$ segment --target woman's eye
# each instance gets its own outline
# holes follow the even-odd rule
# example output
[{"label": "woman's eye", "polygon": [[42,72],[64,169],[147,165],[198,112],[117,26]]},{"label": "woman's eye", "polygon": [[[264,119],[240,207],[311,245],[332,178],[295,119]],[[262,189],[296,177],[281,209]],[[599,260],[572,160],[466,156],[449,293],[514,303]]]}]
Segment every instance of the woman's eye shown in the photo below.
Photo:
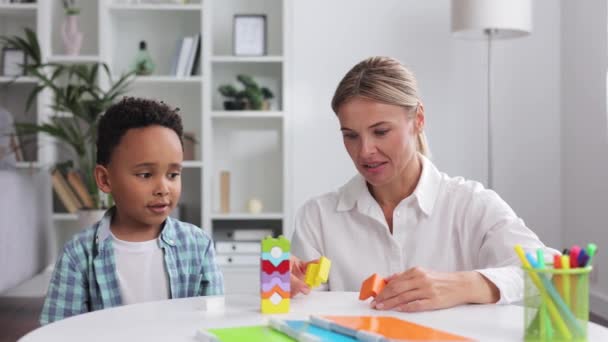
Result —
[{"label": "woman's eye", "polygon": [[383,130],[376,130],[374,133],[378,136],[383,136],[385,135],[390,131],[387,129]]},{"label": "woman's eye", "polygon": [[180,173],[170,173],[169,176],[170,179],[174,179],[179,177],[180,175]]},{"label": "woman's eye", "polygon": [[358,136],[356,134],[348,133],[344,134],[343,133],[343,137],[347,139],[354,139]]}]

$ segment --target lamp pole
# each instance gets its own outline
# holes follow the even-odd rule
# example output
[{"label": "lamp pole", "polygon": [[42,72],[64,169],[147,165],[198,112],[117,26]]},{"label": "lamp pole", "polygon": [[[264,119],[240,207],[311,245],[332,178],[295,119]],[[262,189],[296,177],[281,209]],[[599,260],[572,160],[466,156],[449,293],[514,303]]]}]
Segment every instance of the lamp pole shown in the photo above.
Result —
[{"label": "lamp pole", "polygon": [[495,29],[484,29],[484,33],[487,37],[487,188],[492,189],[494,185],[494,181],[493,168],[494,164],[493,157],[493,140],[492,131],[493,125],[491,99],[491,54],[492,40],[499,30]]}]

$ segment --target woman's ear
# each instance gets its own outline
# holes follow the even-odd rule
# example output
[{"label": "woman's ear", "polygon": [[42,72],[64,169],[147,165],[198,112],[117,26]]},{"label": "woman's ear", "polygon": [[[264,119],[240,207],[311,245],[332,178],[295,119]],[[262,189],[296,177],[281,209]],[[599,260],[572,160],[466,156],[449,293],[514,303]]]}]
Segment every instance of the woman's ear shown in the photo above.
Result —
[{"label": "woman's ear", "polygon": [[107,168],[101,165],[96,165],[94,172],[95,180],[99,189],[105,193],[111,193],[111,185]]},{"label": "woman's ear", "polygon": [[424,109],[424,105],[420,102],[416,108],[415,121],[415,129],[417,134],[421,133],[424,129],[425,121]]}]

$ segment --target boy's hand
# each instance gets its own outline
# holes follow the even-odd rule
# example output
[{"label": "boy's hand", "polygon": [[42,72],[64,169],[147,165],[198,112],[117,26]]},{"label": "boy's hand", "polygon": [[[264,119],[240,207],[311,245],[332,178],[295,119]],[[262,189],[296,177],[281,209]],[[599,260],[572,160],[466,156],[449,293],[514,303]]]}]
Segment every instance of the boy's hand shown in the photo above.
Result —
[{"label": "boy's hand", "polygon": [[305,283],[305,279],[306,269],[308,264],[314,262],[318,262],[318,260],[314,260],[305,262],[292,255],[290,258],[290,271],[291,273],[290,280],[291,298],[295,297],[298,293],[309,294],[311,290],[309,286]]}]

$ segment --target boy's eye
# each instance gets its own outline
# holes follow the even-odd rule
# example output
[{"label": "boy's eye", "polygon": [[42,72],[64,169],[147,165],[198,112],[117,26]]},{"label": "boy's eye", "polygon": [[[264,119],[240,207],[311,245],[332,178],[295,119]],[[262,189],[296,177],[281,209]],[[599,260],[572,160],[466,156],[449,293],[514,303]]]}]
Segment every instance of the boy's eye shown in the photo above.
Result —
[{"label": "boy's eye", "polygon": [[390,130],[388,129],[383,129],[381,130],[376,130],[375,129],[374,134],[378,136],[383,136],[387,134]]},{"label": "boy's eye", "polygon": [[174,179],[179,177],[180,175],[180,173],[176,173],[178,172],[174,173],[170,173],[169,176],[170,179]]},{"label": "boy's eye", "polygon": [[142,178],[149,178],[153,175],[150,173],[144,172],[146,173],[140,173],[136,174],[137,177]]}]

